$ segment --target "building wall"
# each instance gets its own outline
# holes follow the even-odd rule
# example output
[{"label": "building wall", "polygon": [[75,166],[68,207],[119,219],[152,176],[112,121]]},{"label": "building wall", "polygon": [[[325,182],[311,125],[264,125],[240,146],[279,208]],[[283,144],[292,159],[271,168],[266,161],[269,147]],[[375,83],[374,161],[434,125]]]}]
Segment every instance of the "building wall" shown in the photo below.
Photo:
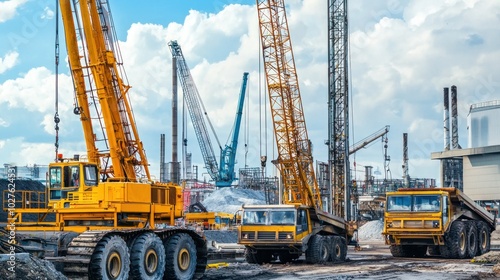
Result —
[{"label": "building wall", "polygon": [[483,104],[476,104],[472,106],[467,119],[468,125],[468,147],[471,148],[482,147],[496,145],[500,145],[500,101],[491,101]]},{"label": "building wall", "polygon": [[500,153],[492,153],[488,154],[465,156],[463,158],[463,169],[464,193],[476,201],[479,200],[484,200],[488,201],[493,200],[500,200]]}]

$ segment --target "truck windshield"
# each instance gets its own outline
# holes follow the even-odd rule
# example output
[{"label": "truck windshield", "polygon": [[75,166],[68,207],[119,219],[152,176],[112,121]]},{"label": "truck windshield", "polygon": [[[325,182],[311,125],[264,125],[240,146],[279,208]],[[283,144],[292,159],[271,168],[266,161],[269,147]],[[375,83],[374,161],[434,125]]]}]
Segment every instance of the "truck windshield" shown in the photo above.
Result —
[{"label": "truck windshield", "polygon": [[247,225],[256,224],[281,225],[294,225],[296,220],[295,210],[270,209],[266,209],[264,210],[245,210],[243,216],[242,224]]},{"label": "truck windshield", "polygon": [[427,212],[435,212],[440,211],[440,195],[396,195],[392,196],[387,196],[387,211],[390,212]]}]

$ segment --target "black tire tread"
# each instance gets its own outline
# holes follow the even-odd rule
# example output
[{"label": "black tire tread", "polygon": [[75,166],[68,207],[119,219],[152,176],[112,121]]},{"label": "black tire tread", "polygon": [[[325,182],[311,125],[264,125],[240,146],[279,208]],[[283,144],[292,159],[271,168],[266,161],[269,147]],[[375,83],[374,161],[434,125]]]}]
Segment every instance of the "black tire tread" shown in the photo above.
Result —
[{"label": "black tire tread", "polygon": [[[159,280],[163,278],[164,273],[165,269],[165,250],[162,241],[155,233],[149,232],[139,236],[135,239],[131,248],[130,257],[131,263],[130,268],[130,279],[142,279],[146,280],[151,279]],[[147,249],[152,247],[155,249],[158,257],[158,265],[157,269],[153,275],[148,275],[145,270],[144,265],[145,264],[144,255]]]},{"label": "black tire tread", "polygon": [[89,271],[89,279],[104,280],[109,279],[106,270],[106,261],[107,257],[106,255],[115,245],[122,251],[121,258],[122,264],[121,275],[116,279],[124,280],[128,279],[130,266],[130,257],[129,250],[126,243],[120,236],[116,235],[109,235],[111,236],[106,236],[101,239],[96,246],[91,258],[90,262]]}]

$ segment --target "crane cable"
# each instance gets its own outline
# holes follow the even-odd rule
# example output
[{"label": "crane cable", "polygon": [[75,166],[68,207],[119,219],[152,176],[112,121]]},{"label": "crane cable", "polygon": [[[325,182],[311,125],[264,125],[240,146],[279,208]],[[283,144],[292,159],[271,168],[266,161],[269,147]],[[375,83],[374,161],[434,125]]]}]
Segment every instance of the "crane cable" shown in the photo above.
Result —
[{"label": "crane cable", "polygon": [[59,124],[60,120],[58,110],[58,91],[59,57],[59,8],[58,1],[56,0],[56,10],[55,17],[56,21],[55,32],[55,113],[54,117],[55,129],[55,161],[59,160],[58,159],[59,137]]}]

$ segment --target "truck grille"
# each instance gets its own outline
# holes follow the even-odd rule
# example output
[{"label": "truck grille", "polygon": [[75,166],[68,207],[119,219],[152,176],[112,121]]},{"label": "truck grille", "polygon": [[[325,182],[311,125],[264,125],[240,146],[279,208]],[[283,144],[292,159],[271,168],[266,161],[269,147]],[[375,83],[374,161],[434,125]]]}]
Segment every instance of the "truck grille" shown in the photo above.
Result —
[{"label": "truck grille", "polygon": [[260,231],[256,232],[250,231],[244,231],[246,232],[242,232],[242,236],[247,236],[246,240],[257,240],[268,241],[285,240],[289,240],[291,239],[286,237],[290,237],[293,238],[293,232],[280,232]]},{"label": "truck grille", "polygon": [[260,240],[276,240],[276,232],[260,232],[260,230],[257,234],[257,239]]}]

